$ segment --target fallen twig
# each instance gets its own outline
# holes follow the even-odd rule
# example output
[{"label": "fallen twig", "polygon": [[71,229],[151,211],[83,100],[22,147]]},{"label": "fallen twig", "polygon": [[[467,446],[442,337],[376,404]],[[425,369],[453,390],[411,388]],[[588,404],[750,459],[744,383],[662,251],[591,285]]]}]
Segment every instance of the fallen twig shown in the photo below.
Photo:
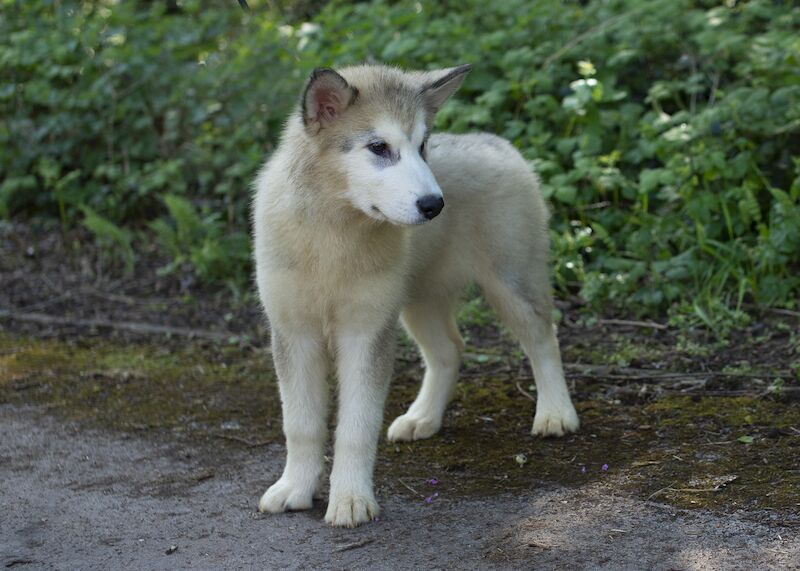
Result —
[{"label": "fallen twig", "polygon": [[611,325],[630,326],[644,328],[648,328],[660,330],[667,330],[669,326],[651,321],[642,321],[618,319],[601,319],[596,322],[603,325]]},{"label": "fallen twig", "polygon": [[198,483],[215,477],[215,472],[210,470],[206,470],[197,474],[192,475],[190,479]]},{"label": "fallen twig", "polygon": [[603,365],[596,365],[573,363],[564,363],[564,368],[569,370],[576,374],[591,374],[601,376],[605,378],[626,379],[638,379],[643,378],[656,379],[684,378],[688,379],[713,377],[717,376],[726,377],[759,378],[776,378],[793,379],[793,373],[788,370],[781,370],[773,372],[765,372],[715,371],[680,372],[624,367],[618,367]]},{"label": "fallen twig", "polygon": [[397,478],[401,485],[402,485],[413,493],[422,497],[424,496],[424,495],[420,493],[412,487],[404,482],[402,478]]},{"label": "fallen twig", "polygon": [[127,331],[132,333],[150,335],[168,335],[204,339],[221,342],[226,342],[237,336],[232,333],[171,326],[150,323],[123,321],[115,321],[104,319],[87,319],[63,317],[31,312],[17,312],[0,308],[0,319],[7,319],[37,323],[45,325],[61,325],[88,328],[100,328]]},{"label": "fallen twig", "polygon": [[375,541],[375,540],[371,538],[360,541],[344,545],[335,549],[334,552],[342,552],[363,547]]},{"label": "fallen twig", "polygon": [[722,487],[714,487],[712,488],[668,488],[668,490],[674,492],[689,493],[693,493],[698,492],[696,493],[718,492],[722,490]]},{"label": "fallen twig", "polygon": [[6,562],[5,565],[6,568],[10,568],[19,565],[27,565],[35,562],[33,561],[35,560],[19,558],[15,558],[17,559],[12,559]]},{"label": "fallen twig", "polygon": [[800,318],[800,312],[786,309],[778,308],[766,308],[766,311],[777,314]]},{"label": "fallen twig", "polygon": [[68,291],[67,292],[57,295],[54,297],[39,301],[26,306],[22,308],[24,311],[29,312],[36,309],[39,310],[63,301],[72,297],[72,292]]},{"label": "fallen twig", "polygon": [[719,492],[726,488],[728,484],[738,478],[734,477],[732,479],[721,482],[715,486],[710,488],[674,488],[669,486],[656,491],[647,498],[648,501],[657,495],[666,492],[693,493],[710,493]]},{"label": "fallen twig", "polygon": [[243,444],[251,448],[253,448],[267,445],[272,443],[272,440],[267,440],[255,442],[252,442],[244,438],[232,435],[215,433],[213,436],[224,439],[229,440]]},{"label": "fallen twig", "polygon": [[535,402],[536,402],[536,397],[535,397],[530,393],[522,388],[520,382],[516,382],[516,386],[520,393],[522,394],[529,399]]}]

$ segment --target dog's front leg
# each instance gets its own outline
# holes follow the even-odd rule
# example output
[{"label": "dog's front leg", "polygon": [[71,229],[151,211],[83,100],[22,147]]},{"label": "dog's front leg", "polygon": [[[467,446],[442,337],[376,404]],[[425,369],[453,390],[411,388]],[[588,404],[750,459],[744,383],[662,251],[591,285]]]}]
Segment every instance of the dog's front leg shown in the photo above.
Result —
[{"label": "dog's front leg", "polygon": [[334,460],[330,480],[330,497],[325,519],[330,524],[336,526],[353,527],[369,521],[379,513],[379,507],[375,499],[373,488],[373,472],[379,434],[382,423],[383,409],[393,366],[395,321],[393,321],[376,334],[351,331],[346,331],[337,335],[337,363],[339,382],[339,409],[334,448]]},{"label": "dog's front leg", "polygon": [[278,378],[282,404],[283,424],[287,448],[287,461],[281,478],[266,491],[259,502],[259,510],[272,513],[311,508],[314,495],[318,491],[324,468],[324,448],[327,432],[328,387],[326,381],[328,358],[320,335],[283,332],[273,326],[272,333],[272,348],[275,367]]}]

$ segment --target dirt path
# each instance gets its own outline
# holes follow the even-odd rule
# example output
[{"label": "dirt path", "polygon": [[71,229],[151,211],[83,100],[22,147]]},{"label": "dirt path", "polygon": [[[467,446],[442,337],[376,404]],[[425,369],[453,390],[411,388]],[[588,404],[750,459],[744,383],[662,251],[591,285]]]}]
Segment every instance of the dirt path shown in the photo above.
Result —
[{"label": "dirt path", "polygon": [[198,447],[177,439],[127,437],[83,428],[74,423],[57,420],[33,407],[0,406],[0,504],[0,562],[8,568],[33,569],[490,569],[800,569],[800,538],[795,530],[753,523],[751,514],[716,515],[702,511],[687,512],[658,504],[613,496],[613,481],[572,489],[532,490],[518,495],[431,503],[378,490],[385,511],[379,521],[355,530],[331,529],[322,523],[322,505],[309,512],[274,516],[261,516],[254,509],[259,492],[278,475],[284,451],[278,446],[239,451]]},{"label": "dirt path", "polygon": [[[100,255],[79,236],[66,240],[58,229],[40,233],[23,225],[0,225],[0,565],[14,569],[604,569],[705,570],[800,569],[800,319],[796,312],[761,315],[722,343],[706,333],[620,319],[598,319],[563,301],[560,337],[566,369],[582,424],[580,432],[554,441],[530,438],[532,383],[528,362],[475,297],[459,317],[468,346],[455,395],[440,435],[407,446],[380,442],[375,482],[383,513],[379,521],[355,530],[332,529],[323,524],[324,500],[309,512],[264,517],[255,511],[258,496],[278,477],[283,461],[279,400],[259,309],[249,297],[232,302],[229,291],[204,291],[183,274],[160,277],[158,256],[143,260],[134,278],[104,275]],[[419,386],[421,362],[408,340],[402,340],[385,417],[386,425],[410,404]]]}]

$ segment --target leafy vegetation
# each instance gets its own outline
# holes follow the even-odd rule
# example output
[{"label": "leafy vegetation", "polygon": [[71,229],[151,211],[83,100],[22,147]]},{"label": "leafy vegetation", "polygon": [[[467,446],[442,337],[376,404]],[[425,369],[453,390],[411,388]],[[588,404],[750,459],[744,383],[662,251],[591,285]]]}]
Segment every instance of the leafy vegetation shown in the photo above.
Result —
[{"label": "leafy vegetation", "polygon": [[118,237],[105,240],[127,256],[125,232],[156,234],[176,266],[189,262],[202,280],[246,284],[249,273],[246,233],[249,184],[263,158],[270,152],[307,73],[315,66],[381,61],[412,68],[430,68],[472,61],[476,66],[456,98],[439,113],[438,128],[451,131],[489,130],[510,139],[541,173],[554,213],[555,282],[560,291],[579,295],[595,307],[624,307],[627,312],[654,315],[670,311],[674,321],[717,329],[746,318],[743,303],[796,307],[800,273],[800,7],[788,0],[667,1],[659,0],[458,2],[329,2],[308,21],[302,21],[319,3],[281,2],[281,14],[254,0],[248,16],[234,3],[73,1],[31,2],[0,0],[0,216],[56,216],[66,225],[98,226],[96,216],[126,228]]}]

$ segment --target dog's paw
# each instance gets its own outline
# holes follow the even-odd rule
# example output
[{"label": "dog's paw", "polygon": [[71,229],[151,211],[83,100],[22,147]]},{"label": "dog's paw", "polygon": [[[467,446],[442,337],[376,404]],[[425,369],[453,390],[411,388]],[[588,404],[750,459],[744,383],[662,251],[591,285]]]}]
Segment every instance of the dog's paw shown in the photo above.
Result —
[{"label": "dog's paw", "polygon": [[567,433],[571,433],[578,430],[580,423],[574,407],[570,402],[566,405],[563,405],[559,408],[549,408],[545,409],[538,407],[534,419],[531,433],[536,436],[562,436]]},{"label": "dog's paw", "polygon": [[390,426],[387,432],[387,437],[390,442],[419,440],[431,437],[441,428],[441,420],[412,416],[409,412],[396,418]]},{"label": "dog's paw", "polygon": [[352,528],[370,521],[379,514],[380,509],[376,501],[373,496],[345,494],[337,497],[332,494],[330,499],[325,517],[325,521],[329,524],[336,527],[345,527]]},{"label": "dog's paw", "polygon": [[279,513],[287,511],[311,509],[315,492],[315,486],[310,486],[298,485],[297,483],[281,478],[264,493],[259,502],[259,511],[270,513]]}]

